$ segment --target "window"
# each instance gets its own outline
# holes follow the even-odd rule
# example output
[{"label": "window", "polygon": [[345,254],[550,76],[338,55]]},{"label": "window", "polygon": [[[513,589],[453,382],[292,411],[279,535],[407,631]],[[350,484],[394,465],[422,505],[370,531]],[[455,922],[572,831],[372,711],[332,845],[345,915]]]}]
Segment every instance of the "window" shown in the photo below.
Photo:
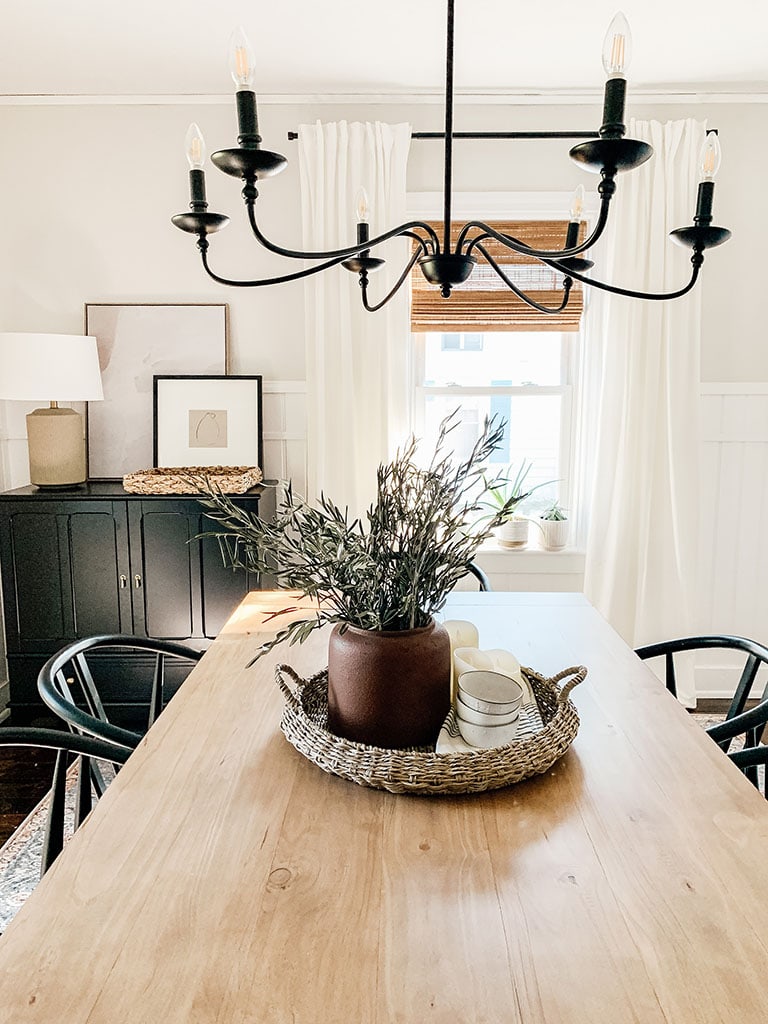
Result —
[{"label": "window", "polygon": [[[531,498],[527,511],[540,509],[557,497],[567,508],[571,492],[573,383],[577,355],[582,296],[579,290],[562,317],[553,317],[533,311],[478,268],[469,282],[446,302],[434,289],[427,292],[418,277],[413,278],[412,328],[417,356],[415,407],[416,432],[426,440],[425,451],[433,446],[441,420],[459,406],[461,422],[452,435],[456,457],[466,457],[476,439],[485,416],[498,414],[507,422],[504,438],[489,467],[490,473],[516,473],[524,459],[532,464],[525,487],[548,483]],[[551,249],[563,244],[565,222],[497,223],[501,229]],[[529,264],[515,267],[517,281],[522,270],[525,290],[536,289],[541,301],[551,303],[560,281],[549,268]]]},{"label": "window", "polygon": [[482,343],[479,349],[445,348],[445,334],[422,332],[414,336],[420,370],[416,396],[416,432],[426,440],[425,451],[433,446],[441,420],[459,406],[461,422],[452,435],[456,457],[465,458],[478,436],[485,416],[499,414],[507,424],[502,444],[493,457],[490,472],[504,472],[508,466],[519,467],[524,459],[533,463],[525,484],[529,485],[557,481],[537,492],[535,505],[540,506],[557,497],[567,505],[570,488],[572,386],[571,382],[575,337],[572,333],[530,332],[481,334]]}]

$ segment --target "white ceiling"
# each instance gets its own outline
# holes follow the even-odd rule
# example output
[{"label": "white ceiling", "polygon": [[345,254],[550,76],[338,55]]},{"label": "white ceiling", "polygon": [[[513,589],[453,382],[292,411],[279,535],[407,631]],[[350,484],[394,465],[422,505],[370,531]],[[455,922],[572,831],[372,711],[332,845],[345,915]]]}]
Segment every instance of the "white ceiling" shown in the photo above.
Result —
[{"label": "white ceiling", "polygon": [[[231,29],[242,23],[252,42],[258,63],[256,89],[262,96],[336,94],[408,94],[441,91],[443,82],[445,0],[385,0],[367,4],[351,0],[149,0],[2,0],[0,19],[0,95],[223,95],[232,88],[227,69],[227,46]],[[458,0],[456,20],[456,89],[465,92],[550,92],[600,89],[602,84],[601,47],[605,31],[618,0],[546,0],[542,3],[507,0]],[[624,0],[623,8],[632,28],[634,55],[629,74],[631,86],[639,90],[768,93],[768,5],[762,0]]]}]

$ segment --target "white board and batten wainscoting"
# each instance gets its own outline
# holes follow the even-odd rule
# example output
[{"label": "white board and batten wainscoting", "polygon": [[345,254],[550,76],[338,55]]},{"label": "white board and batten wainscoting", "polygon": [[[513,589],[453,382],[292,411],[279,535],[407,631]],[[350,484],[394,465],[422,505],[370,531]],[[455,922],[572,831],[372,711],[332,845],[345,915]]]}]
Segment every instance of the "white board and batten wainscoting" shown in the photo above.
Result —
[{"label": "white board and batten wainscoting", "polygon": [[[698,632],[735,632],[768,643],[768,532],[762,525],[768,521],[768,383],[707,383],[701,385],[700,605],[697,611]],[[264,381],[264,474],[270,479],[291,479],[297,493],[306,494],[307,474],[306,387],[304,381]],[[551,553],[531,549],[518,552],[502,551],[489,546],[478,558],[496,591],[581,591],[583,583],[583,553],[571,551]],[[0,490],[27,483],[27,458],[23,403],[0,403]],[[733,688],[728,662],[697,664],[696,683],[699,698],[729,697]]]}]

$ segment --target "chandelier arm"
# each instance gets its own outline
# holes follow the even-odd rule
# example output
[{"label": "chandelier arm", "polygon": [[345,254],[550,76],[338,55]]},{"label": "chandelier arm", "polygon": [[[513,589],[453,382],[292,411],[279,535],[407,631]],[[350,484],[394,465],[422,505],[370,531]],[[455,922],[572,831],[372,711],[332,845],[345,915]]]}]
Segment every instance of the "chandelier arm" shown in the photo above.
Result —
[{"label": "chandelier arm", "polygon": [[598,241],[606,227],[608,218],[610,196],[603,196],[597,221],[591,235],[578,245],[562,250],[535,250],[513,236],[502,234],[483,222],[471,221],[464,225],[457,241],[456,252],[460,253],[470,231],[476,228],[482,232],[480,236],[469,240],[465,255],[471,255],[472,249],[485,239],[492,238],[521,255],[525,255],[538,259],[562,259],[577,255],[585,251]]},{"label": "chandelier arm", "polygon": [[211,271],[207,257],[207,240],[203,237],[198,243],[204,268],[209,276],[218,283],[235,287],[256,287],[290,282],[316,274],[339,264],[343,261],[343,257],[336,258],[310,268],[287,275],[264,279],[241,281],[224,278]]},{"label": "chandelier arm", "polygon": [[529,306],[541,312],[548,314],[556,314],[562,312],[567,306],[573,282],[569,274],[563,279],[563,299],[558,307],[549,307],[537,302],[521,289],[510,279],[482,245],[476,246],[488,263],[510,290]]},{"label": "chandelier arm", "polygon": [[376,312],[389,302],[392,297],[396,294],[410,274],[417,260],[421,254],[421,250],[417,249],[411,257],[401,275],[390,291],[381,301],[374,305],[369,304],[367,295],[368,275],[366,271],[360,272],[360,285],[362,292],[362,299],[364,308],[369,312]]},{"label": "chandelier arm", "polygon": [[691,277],[686,285],[675,291],[662,293],[644,292],[607,284],[565,267],[561,267],[556,260],[546,260],[541,261],[553,268],[589,286],[614,294],[635,298],[651,300],[669,300],[681,297],[688,293],[695,286],[704,258],[700,251],[694,251],[691,261],[693,267]]},{"label": "chandelier arm", "polygon": [[[271,242],[263,235],[256,221],[253,200],[246,200],[249,223],[256,238],[262,246],[275,254],[294,259],[332,259],[337,261],[359,254],[395,237],[407,235],[414,238],[411,229],[420,228],[426,232],[435,249],[439,251],[439,242],[437,234],[430,225],[419,221],[410,221],[383,234],[343,249],[315,252],[307,252],[287,249]],[[425,246],[427,241],[416,236]]]}]

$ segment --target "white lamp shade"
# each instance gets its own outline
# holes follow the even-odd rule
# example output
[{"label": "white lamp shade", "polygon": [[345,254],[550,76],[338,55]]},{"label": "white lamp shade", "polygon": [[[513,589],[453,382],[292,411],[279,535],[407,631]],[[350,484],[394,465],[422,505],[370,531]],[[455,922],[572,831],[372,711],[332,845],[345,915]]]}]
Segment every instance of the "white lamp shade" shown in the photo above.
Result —
[{"label": "white lamp shade", "polygon": [[0,333],[0,399],[66,402],[102,400],[103,396],[96,339],[89,336],[25,333]]}]

